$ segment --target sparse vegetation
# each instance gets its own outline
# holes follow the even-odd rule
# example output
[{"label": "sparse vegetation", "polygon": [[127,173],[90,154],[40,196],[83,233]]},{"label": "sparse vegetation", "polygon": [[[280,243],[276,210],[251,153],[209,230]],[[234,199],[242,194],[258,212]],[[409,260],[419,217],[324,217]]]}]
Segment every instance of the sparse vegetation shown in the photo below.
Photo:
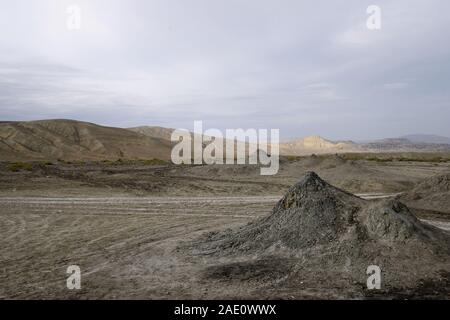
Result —
[{"label": "sparse vegetation", "polygon": [[150,166],[157,165],[166,165],[170,162],[159,159],[153,158],[155,159],[145,159],[133,160],[118,158],[120,159],[114,160],[102,160],[98,162],[101,163],[105,165],[113,166],[130,165],[146,165]]},{"label": "sparse vegetation", "polygon": [[26,171],[30,171],[34,168],[33,167],[32,163],[24,162],[13,162],[15,163],[11,163],[8,167],[9,170],[13,172]]},{"label": "sparse vegetation", "polygon": [[302,158],[299,156],[287,156],[287,158],[286,156],[287,160],[291,162],[296,161]]},{"label": "sparse vegetation", "polygon": [[49,161],[45,161],[43,164],[46,166],[49,166],[54,165],[53,162]]},{"label": "sparse vegetation", "polygon": [[371,153],[347,153],[342,155],[342,157],[347,160],[351,160],[358,161],[363,160],[367,161],[384,162],[392,162],[396,161],[403,162],[422,162],[439,163],[450,162],[450,154],[444,153],[440,154],[432,153],[404,153],[406,154],[398,153],[379,153],[375,154]]},{"label": "sparse vegetation", "polygon": [[168,162],[163,160],[157,159],[150,159],[148,160],[141,160],[143,164],[148,165],[167,165],[168,163]]}]

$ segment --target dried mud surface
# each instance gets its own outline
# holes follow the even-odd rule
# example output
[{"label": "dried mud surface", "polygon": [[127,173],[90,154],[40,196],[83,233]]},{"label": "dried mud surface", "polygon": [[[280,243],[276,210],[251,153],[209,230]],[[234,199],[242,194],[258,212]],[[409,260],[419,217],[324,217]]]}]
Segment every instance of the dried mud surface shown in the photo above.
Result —
[{"label": "dried mud surface", "polygon": [[[347,161],[331,157],[327,159],[306,158],[296,161],[282,162],[279,174],[272,177],[259,176],[259,169],[249,166],[164,166],[77,164],[35,165],[32,170],[9,171],[7,164],[0,164],[0,298],[7,299],[107,299],[130,298],[153,299],[209,298],[281,298],[285,299],[318,298],[449,298],[449,277],[447,272],[414,274],[414,270],[419,270],[429,262],[418,259],[410,268],[414,281],[401,286],[384,283],[381,291],[375,293],[365,289],[366,270],[354,269],[355,277],[337,277],[327,273],[336,266],[324,256],[321,267],[299,263],[300,256],[269,254],[211,256],[194,254],[183,245],[201,240],[212,232],[219,233],[229,230],[235,230],[267,215],[287,191],[309,170],[314,170],[325,180],[349,192],[363,194],[368,198],[390,196],[411,190],[423,180],[450,171],[448,164],[394,162],[390,163],[376,163],[365,161]],[[432,211],[418,208],[410,210],[426,222],[446,231],[450,229],[450,219],[440,210]],[[82,290],[67,290],[66,285],[66,267],[74,264],[80,266],[82,273]],[[353,266],[343,255],[340,267]]]}]

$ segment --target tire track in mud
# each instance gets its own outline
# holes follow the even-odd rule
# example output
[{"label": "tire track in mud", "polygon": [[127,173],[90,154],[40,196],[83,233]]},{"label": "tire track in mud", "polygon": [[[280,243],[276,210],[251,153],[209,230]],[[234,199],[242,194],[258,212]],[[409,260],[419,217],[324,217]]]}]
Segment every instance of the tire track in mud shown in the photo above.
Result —
[{"label": "tire track in mud", "polygon": [[[86,284],[94,291],[85,292],[84,297],[105,297],[113,295],[142,297],[148,288],[163,288],[168,283],[184,283],[184,279],[189,273],[189,266],[170,253],[180,241],[187,241],[205,232],[241,225],[260,216],[267,215],[278,200],[278,196],[264,197],[211,197],[107,198],[0,198],[0,266],[0,297],[37,298],[75,298],[65,287],[66,267],[72,263],[82,266]],[[166,291],[151,293],[155,296],[164,295]],[[438,227],[449,228],[449,224],[441,223]],[[174,292],[178,292],[181,288],[174,286]],[[143,284],[134,284],[137,278]]]},{"label": "tire track in mud", "polygon": [[[2,285],[0,289],[0,297],[70,297],[65,287],[65,270],[69,264],[76,264],[81,266],[87,282],[98,288],[99,292],[87,294],[98,297],[102,296],[112,288],[120,288],[127,279],[133,280],[134,273],[141,273],[150,282],[160,283],[162,280],[153,275],[155,269],[165,275],[164,266],[171,258],[163,255],[178,243],[200,232],[244,223],[255,216],[247,214],[255,210],[265,214],[265,206],[271,206],[274,199],[267,200],[261,204],[254,204],[254,199],[245,199],[240,203],[227,207],[235,202],[235,198],[215,199],[178,199],[174,198],[144,199],[64,199],[0,198],[0,231],[2,235],[0,251],[0,281]],[[158,262],[148,265],[148,261]]]}]

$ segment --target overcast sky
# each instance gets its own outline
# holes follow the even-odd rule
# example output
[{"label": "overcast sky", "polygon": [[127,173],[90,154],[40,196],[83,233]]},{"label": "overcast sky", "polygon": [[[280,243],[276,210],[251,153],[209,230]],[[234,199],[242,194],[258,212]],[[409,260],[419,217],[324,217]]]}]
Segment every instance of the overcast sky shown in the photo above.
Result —
[{"label": "overcast sky", "polygon": [[[400,136],[411,133],[430,133],[450,136],[450,0],[330,0],[326,1],[248,0],[38,0],[2,0],[0,15],[0,120],[29,120],[49,118],[69,118],[122,127],[152,125],[191,129],[195,120],[204,120],[204,127],[231,128],[279,128],[282,138],[318,134],[333,139],[365,139]],[[373,3],[382,9],[381,30],[370,30],[366,27],[367,7]],[[78,31],[67,28],[67,7],[74,4],[81,9],[81,27]]]}]

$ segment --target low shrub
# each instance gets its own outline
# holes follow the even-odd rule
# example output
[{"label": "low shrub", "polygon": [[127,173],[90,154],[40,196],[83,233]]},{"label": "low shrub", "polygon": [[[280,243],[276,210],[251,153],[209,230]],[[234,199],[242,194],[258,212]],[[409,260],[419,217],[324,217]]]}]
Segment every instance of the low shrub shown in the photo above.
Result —
[{"label": "low shrub", "polygon": [[11,163],[8,167],[9,170],[13,172],[26,171],[30,171],[34,168],[33,167],[32,163],[20,162],[14,162],[16,163]]}]

